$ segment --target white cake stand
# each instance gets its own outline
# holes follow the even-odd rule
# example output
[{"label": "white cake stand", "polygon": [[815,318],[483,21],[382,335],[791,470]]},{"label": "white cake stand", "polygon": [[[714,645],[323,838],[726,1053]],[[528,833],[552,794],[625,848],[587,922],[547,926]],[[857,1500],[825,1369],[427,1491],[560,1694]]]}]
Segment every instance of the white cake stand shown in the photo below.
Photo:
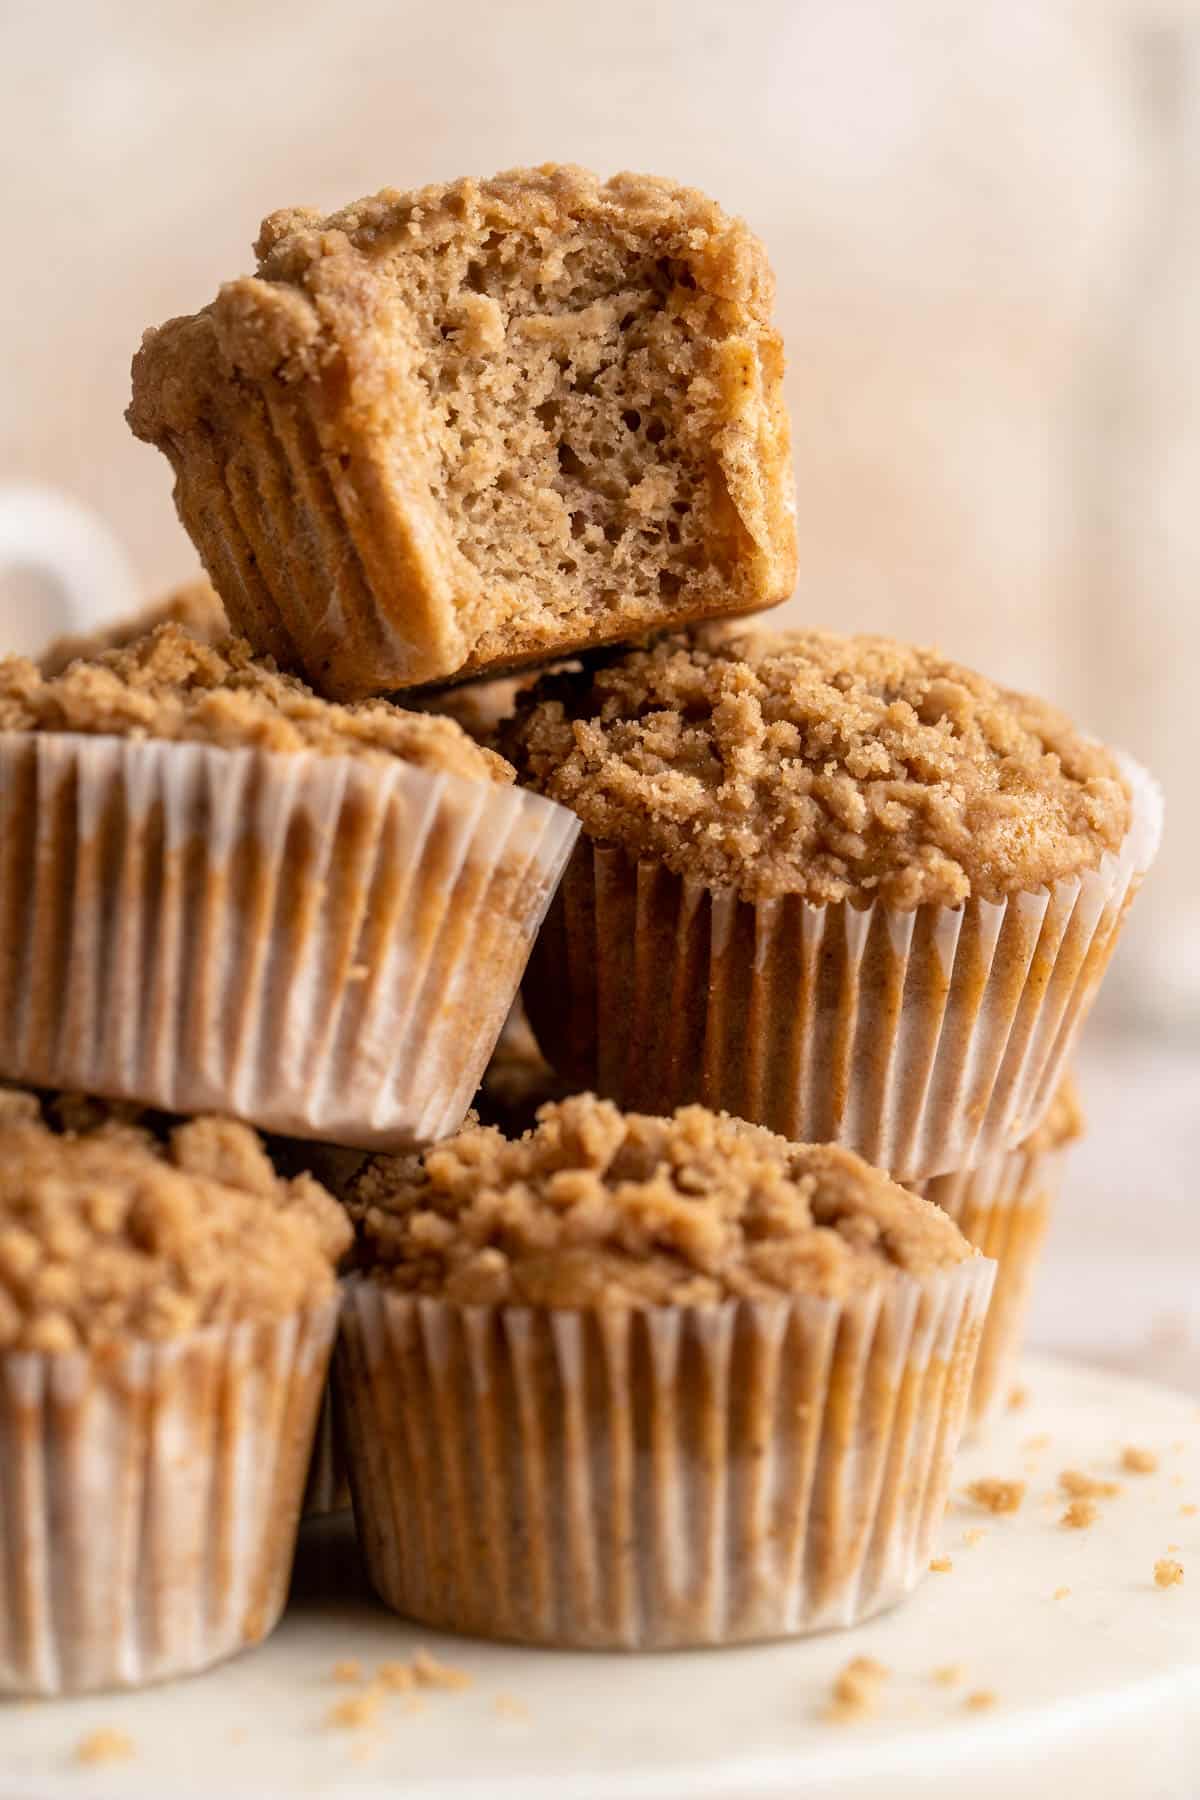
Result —
[{"label": "white cake stand", "polygon": [[[366,1592],[345,1526],[310,1526],[302,1543],[294,1599],[284,1623],[267,1646],[206,1675],[142,1693],[67,1702],[0,1705],[0,1800],[290,1800],[319,1795],[324,1800],[685,1800],[741,1800],[787,1794],[851,1800],[1077,1796],[1191,1800],[1200,1790],[1200,1516],[1183,1510],[1200,1502],[1200,1407],[1185,1396],[1048,1359],[1030,1359],[1023,1372],[1029,1403],[999,1420],[985,1444],[965,1451],[942,1546],[953,1563],[892,1614],[853,1632],[777,1646],[649,1657],[532,1652],[416,1632],[387,1613]],[[330,1728],[329,1709],[354,1689],[333,1683],[333,1664],[358,1658],[367,1674],[381,1661],[407,1657],[420,1642],[474,1677],[468,1691],[429,1693],[420,1709],[392,1695],[367,1727]],[[889,1666],[874,1717],[834,1725],[821,1717],[834,1675],[856,1654]],[[1064,1529],[1054,1483],[1065,1467],[1113,1478],[1123,1487],[1089,1530]],[[1017,1516],[991,1517],[961,1497],[966,1481],[985,1475],[1025,1478],[1029,1490]],[[136,1746],[131,1759],[93,1767],[76,1763],[76,1746],[99,1727],[125,1732]],[[1155,1474],[1124,1473],[1118,1457],[1128,1443],[1157,1452]],[[1185,1571],[1184,1585],[1158,1589],[1153,1566],[1169,1549]],[[943,1686],[932,1671],[961,1664],[961,1680]]]}]

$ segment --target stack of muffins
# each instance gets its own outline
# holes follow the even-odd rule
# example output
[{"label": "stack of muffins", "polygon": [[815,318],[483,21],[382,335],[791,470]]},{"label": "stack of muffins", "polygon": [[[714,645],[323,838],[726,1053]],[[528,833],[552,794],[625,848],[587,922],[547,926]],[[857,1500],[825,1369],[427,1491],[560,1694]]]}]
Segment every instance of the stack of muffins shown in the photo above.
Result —
[{"label": "stack of muffins", "polygon": [[[434,1625],[537,1643],[637,1648],[728,1643],[854,1623],[901,1598],[927,1567],[968,1405],[977,1423],[1006,1381],[1058,1151],[1079,1128],[1066,1065],[1160,828],[1154,784],[1054,712],[932,654],[889,642],[720,624],[788,598],[797,562],[781,357],[763,248],[705,196],[661,181],[549,167],[265,221],[256,275],[226,284],[209,308],[149,333],[135,361],[131,426],[172,460],[179,513],[213,580],[112,641],[0,664],[0,1149],[0,1690],[51,1693],[178,1675],[261,1639],[280,1614],[331,1345],[358,1533],[375,1587],[398,1612]],[[533,1041],[510,1016],[521,979]]]}]

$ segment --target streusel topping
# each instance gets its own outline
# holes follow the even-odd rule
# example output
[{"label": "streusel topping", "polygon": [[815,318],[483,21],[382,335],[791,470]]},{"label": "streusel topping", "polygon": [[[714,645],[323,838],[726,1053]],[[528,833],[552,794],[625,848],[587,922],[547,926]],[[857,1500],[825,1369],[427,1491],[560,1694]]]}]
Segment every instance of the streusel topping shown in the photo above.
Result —
[{"label": "streusel topping", "polygon": [[206,643],[219,643],[230,635],[230,626],[221,600],[210,584],[202,578],[176,589],[132,615],[123,616],[88,633],[58,636],[35,659],[43,674],[49,677],[59,674],[78,659],[94,661],[107,651],[124,648],[163,623],[177,623],[194,638]]},{"label": "streusel topping", "polygon": [[253,1130],[228,1120],[201,1117],[176,1126],[160,1139],[132,1110],[95,1103],[43,1102],[32,1092],[0,1087],[0,1350],[64,1352],[127,1338],[166,1339],[217,1323],[278,1318],[333,1294],[335,1262],[351,1244],[352,1230],[342,1208],[308,1174],[282,1181]]},{"label": "streusel topping", "polygon": [[512,770],[502,758],[473,742],[453,720],[438,715],[410,712],[381,699],[350,706],[324,701],[297,678],[279,672],[270,660],[256,658],[246,641],[228,636],[218,643],[204,643],[171,621],[127,645],[71,664],[61,674],[47,679],[32,661],[13,657],[0,660],[0,730],[86,733],[202,742],[228,748],[255,748],[398,760],[479,780],[511,782]]},{"label": "streusel topping", "polygon": [[555,1308],[715,1303],[730,1297],[768,1298],[800,1293],[834,1298],[904,1273],[920,1276],[967,1260],[974,1252],[945,1213],[897,1186],[854,1154],[832,1146],[804,1146],[698,1106],[683,1107],[670,1119],[622,1113],[610,1102],[582,1094],[541,1107],[535,1130],[514,1142],[493,1128],[473,1126],[420,1155],[375,1157],[353,1182],[350,1202],[360,1219],[363,1265],[388,1286],[465,1303],[527,1304]]},{"label": "streusel topping", "polygon": [[843,637],[820,632],[732,633],[727,630],[669,638],[574,674],[544,680],[523,703],[501,744],[525,781],[578,812],[589,835],[756,902],[792,893],[817,904],[881,899],[902,910],[926,903],[956,905],[973,895],[992,901],[1097,867],[1104,851],[1116,849],[1130,823],[1131,801],[1113,757],[1041,700],[1012,693],[936,653],[877,637]]}]

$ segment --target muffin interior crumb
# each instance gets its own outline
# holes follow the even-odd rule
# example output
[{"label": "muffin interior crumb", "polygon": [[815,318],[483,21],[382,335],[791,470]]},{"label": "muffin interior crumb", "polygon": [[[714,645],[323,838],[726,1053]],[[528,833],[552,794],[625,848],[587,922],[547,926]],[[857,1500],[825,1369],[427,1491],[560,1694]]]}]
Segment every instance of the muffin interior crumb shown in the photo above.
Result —
[{"label": "muffin interior crumb", "polygon": [[472,1126],[420,1156],[376,1156],[351,1180],[346,1201],[360,1222],[362,1260],[374,1278],[403,1291],[439,1295],[457,1302],[548,1306],[707,1304],[733,1297],[766,1298],[797,1292],[835,1297],[902,1273],[922,1274],[959,1264],[974,1253],[942,1211],[897,1186],[853,1154],[832,1146],[796,1146],[761,1129],[693,1105],[666,1119],[621,1112],[609,1102],[582,1095],[541,1107],[534,1131],[514,1141],[492,1128]]},{"label": "muffin interior crumb", "polygon": [[1113,758],[1046,703],[1009,692],[938,654],[879,638],[847,638],[819,632],[749,633],[709,630],[690,641],[677,636],[539,683],[522,702],[501,743],[529,783],[577,811],[589,836],[755,902],[795,894],[816,905],[877,897],[902,910],[925,904],[957,905],[973,895],[994,902],[1097,866],[1105,850],[1116,850],[1130,822],[1130,799]]},{"label": "muffin interior crumb", "polygon": [[256,1134],[245,1126],[216,1118],[195,1118],[155,1135],[148,1124],[130,1122],[129,1109],[46,1104],[30,1092],[0,1088],[0,1349],[60,1353],[131,1338],[156,1340],[239,1319],[274,1319],[331,1296],[335,1286],[334,1265],[353,1238],[344,1210],[308,1175],[281,1180]]},{"label": "muffin interior crumb", "polygon": [[177,623],[167,622],[119,648],[71,664],[49,678],[33,662],[17,657],[0,658],[0,731],[77,733],[204,743],[229,749],[252,748],[289,753],[304,751],[379,760],[392,759],[477,780],[511,782],[514,772],[501,756],[475,743],[450,717],[409,711],[382,699],[346,706],[323,700],[296,678],[278,671],[269,659],[256,659],[246,641],[228,636],[215,643],[201,641]]}]

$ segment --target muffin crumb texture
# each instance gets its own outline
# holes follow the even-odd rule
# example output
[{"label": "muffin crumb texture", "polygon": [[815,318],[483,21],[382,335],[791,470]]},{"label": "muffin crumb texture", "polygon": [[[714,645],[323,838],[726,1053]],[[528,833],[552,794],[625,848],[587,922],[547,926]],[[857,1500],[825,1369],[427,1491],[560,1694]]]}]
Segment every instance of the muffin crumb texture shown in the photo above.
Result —
[{"label": "muffin crumb texture", "polygon": [[132,615],[119,618],[86,634],[65,635],[52,640],[35,659],[45,677],[59,675],[75,660],[95,661],[108,651],[122,649],[150,633],[161,623],[178,624],[193,638],[207,644],[219,644],[229,636],[230,629],[226,613],[218,595],[207,581],[199,580],[176,589]]},{"label": "muffin crumb texture", "polygon": [[382,700],[346,707],[321,699],[296,678],[279,672],[269,660],[256,658],[245,640],[227,636],[218,643],[203,642],[177,623],[165,622],[144,636],[90,660],[76,660],[59,674],[48,677],[30,660],[12,657],[0,660],[0,731],[75,733],[198,742],[223,747],[390,759],[479,780],[512,781],[512,769],[502,758],[472,741],[451,718],[409,711]]},{"label": "muffin crumb texture", "polygon": [[105,1109],[102,1103],[41,1102],[32,1092],[0,1088],[0,1350],[58,1353],[134,1339],[162,1340],[218,1323],[278,1318],[334,1293],[334,1263],[351,1243],[351,1228],[340,1206],[308,1174],[281,1180],[256,1134],[242,1124],[202,1117],[155,1133],[128,1108]]},{"label": "muffin crumb texture", "polygon": [[853,1154],[831,1146],[796,1146],[761,1129],[693,1105],[667,1119],[622,1113],[610,1103],[584,1095],[542,1106],[535,1130],[514,1141],[490,1127],[472,1127],[419,1156],[376,1156],[351,1181],[347,1202],[361,1222],[363,1259],[375,1277],[396,1288],[466,1303],[528,1304],[556,1308],[602,1305],[707,1304],[734,1297],[759,1299],[806,1293],[834,1298],[903,1273],[919,1275],[956,1265],[974,1253],[941,1210],[904,1191]]},{"label": "muffin crumb texture", "polygon": [[[239,628],[289,666],[306,666],[328,692],[351,695],[512,664],[594,642],[621,640],[704,614],[744,611],[788,596],[795,573],[794,507],[781,343],[769,320],[775,287],[763,248],[747,227],[693,188],[629,173],[603,183],[583,169],[549,165],[405,193],[386,190],[327,217],[297,207],[272,214],[261,227],[256,275],[226,283],[211,307],[148,334],[135,361],[131,427],[173,461],[178,510],[203,557],[228,575],[226,600]],[[307,466],[308,486],[295,498],[287,453]],[[244,477],[248,442],[258,448],[258,489]],[[340,606],[331,610],[326,581],[336,568]],[[287,529],[296,512],[320,529]]]},{"label": "muffin crumb texture", "polygon": [[938,654],[878,637],[848,638],[820,632],[744,633],[708,629],[691,642],[677,635],[573,674],[548,678],[524,698],[501,744],[529,783],[577,811],[589,836],[756,903],[792,894],[815,904],[881,899],[901,911],[923,904],[958,905],[973,895],[992,902],[1097,867],[1105,850],[1116,851],[1131,820],[1130,799],[1114,759],[1047,703],[1007,691]]}]

